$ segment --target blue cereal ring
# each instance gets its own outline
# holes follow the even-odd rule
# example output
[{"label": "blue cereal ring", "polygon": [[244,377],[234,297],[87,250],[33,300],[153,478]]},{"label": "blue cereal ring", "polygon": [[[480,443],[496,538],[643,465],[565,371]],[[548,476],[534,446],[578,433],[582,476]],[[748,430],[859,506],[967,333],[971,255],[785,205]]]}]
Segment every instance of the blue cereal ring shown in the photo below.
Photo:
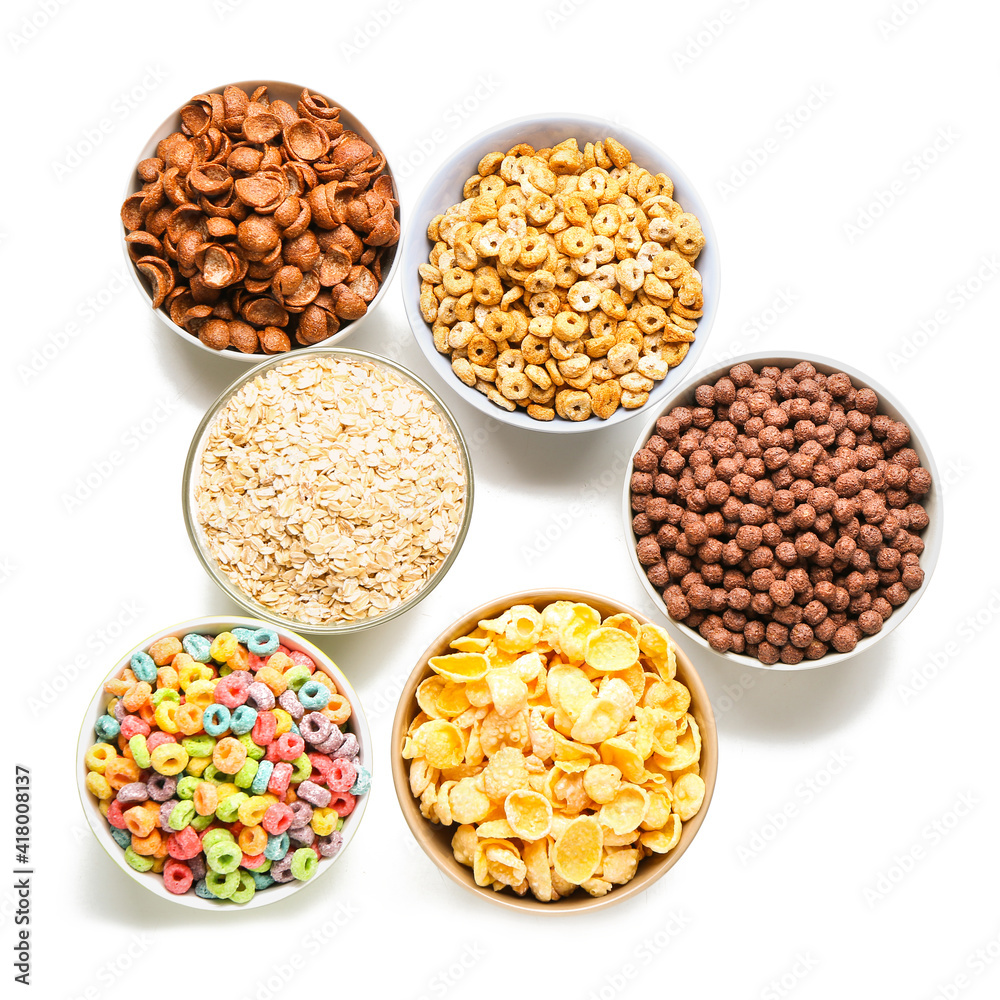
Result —
[{"label": "blue cereal ring", "polygon": [[265,858],[274,861],[282,859],[288,853],[290,845],[290,839],[288,833],[282,833],[279,835],[272,834],[268,835],[268,840],[263,852]]},{"label": "blue cereal ring", "polygon": [[237,639],[237,641],[245,646],[247,646],[251,638],[252,638],[256,630],[243,627],[237,627],[230,630],[231,634]]},{"label": "blue cereal ring", "polygon": [[213,900],[218,898],[215,894],[208,889],[206,878],[203,878],[196,881],[194,886],[195,894],[199,897],[204,899]]},{"label": "blue cereal ring", "polygon": [[203,728],[208,735],[215,737],[221,735],[229,730],[231,722],[231,714],[227,706],[215,703],[206,708],[203,714]]},{"label": "blue cereal ring", "polygon": [[274,884],[275,880],[266,872],[251,871],[250,873],[258,891],[265,889]]},{"label": "blue cereal ring", "polygon": [[120,847],[124,849],[131,846],[131,833],[126,829],[120,829],[113,826],[109,828],[112,837]]},{"label": "blue cereal ring", "polygon": [[268,656],[276,651],[280,643],[278,635],[274,629],[263,627],[254,632],[247,642],[247,647],[249,651],[259,656]]},{"label": "blue cereal ring", "polygon": [[316,679],[309,679],[302,684],[297,692],[299,701],[303,708],[308,711],[319,711],[328,705],[331,697],[331,693],[328,687]]},{"label": "blue cereal ring", "polygon": [[100,740],[106,741],[115,739],[120,734],[120,724],[110,715],[102,715],[97,721],[95,725],[95,733]]},{"label": "blue cereal ring", "polygon": [[250,732],[255,724],[258,714],[256,709],[248,705],[244,704],[239,706],[232,712],[229,726],[231,731],[234,736],[240,736]]},{"label": "blue cereal ring", "polygon": [[274,762],[265,759],[261,759],[256,773],[250,787],[251,793],[255,795],[262,795],[266,792],[273,772]]},{"label": "blue cereal ring", "polygon": [[182,648],[194,661],[205,663],[210,659],[210,652],[211,642],[201,635],[194,632],[184,636],[182,640]]},{"label": "blue cereal ring", "polygon": [[360,765],[356,765],[356,777],[354,783],[349,791],[350,794],[356,796],[364,794],[369,791],[371,783],[371,775],[368,769]]},{"label": "blue cereal ring", "polygon": [[152,658],[147,653],[140,651],[136,651],[132,656],[130,660],[130,666],[137,679],[151,684],[157,677],[157,668]]}]

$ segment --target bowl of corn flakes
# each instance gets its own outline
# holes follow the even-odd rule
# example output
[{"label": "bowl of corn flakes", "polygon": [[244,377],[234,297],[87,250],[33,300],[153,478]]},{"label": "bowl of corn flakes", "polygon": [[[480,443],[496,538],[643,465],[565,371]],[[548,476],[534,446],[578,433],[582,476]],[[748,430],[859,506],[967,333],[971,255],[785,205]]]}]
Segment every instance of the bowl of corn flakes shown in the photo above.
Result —
[{"label": "bowl of corn flakes", "polygon": [[641,893],[675,864],[696,836],[711,801],[717,770],[717,735],[710,700],[691,662],[663,628],[622,603],[596,594],[567,590],[537,590],[508,595],[474,609],[442,631],[420,656],[400,696],[393,726],[393,782],[406,822],[421,848],[447,877],[476,894],[508,907],[535,912],[564,913],[610,905]]},{"label": "bowl of corn flakes", "polygon": [[619,423],[640,410],[650,409],[693,370],[717,311],[720,271],[718,244],[704,203],[675,162],[643,136],[617,124],[587,115],[537,115],[498,125],[468,142],[444,161],[417,200],[401,251],[404,306],[417,343],[445,384],[487,415],[521,428],[561,433],[579,432]]}]

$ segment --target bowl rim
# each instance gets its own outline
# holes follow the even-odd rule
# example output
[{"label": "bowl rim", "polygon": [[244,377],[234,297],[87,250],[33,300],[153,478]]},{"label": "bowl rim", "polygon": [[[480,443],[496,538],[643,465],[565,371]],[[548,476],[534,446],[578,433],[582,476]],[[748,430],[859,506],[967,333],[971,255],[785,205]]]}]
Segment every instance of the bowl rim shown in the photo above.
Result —
[{"label": "bowl rim", "polygon": [[887,406],[896,411],[912,432],[910,444],[921,458],[921,464],[931,472],[933,489],[927,496],[932,498],[934,527],[928,543],[927,533],[931,526],[924,530],[925,549],[920,564],[925,574],[922,584],[890,617],[878,634],[864,637],[849,653],[828,652],[817,660],[805,660],[795,665],[782,663],[768,665],[744,653],[715,651],[698,631],[669,617],[661,595],[649,581],[638,559],[632,521],[630,480],[631,464],[627,467],[623,485],[622,510],[625,537],[632,566],[659,615],[712,655],[733,663],[773,672],[810,670],[837,665],[872,648],[902,624],[928,588],[940,556],[944,526],[944,513],[937,465],[924,434],[907,409],[897,401],[896,395],[854,366],[814,352],[775,349],[742,354],[699,371],[684,382],[666,399],[658,411],[645,422],[632,448],[633,457],[651,435],[658,418],[690,396],[699,384],[720,378],[735,365],[746,362],[757,368],[770,364],[781,367],[806,361],[821,370],[846,372],[857,386],[872,388],[878,396],[880,413]]},{"label": "bowl rim", "polygon": [[[722,274],[721,254],[717,235],[707,203],[687,175],[661,147],[627,125],[616,123],[602,117],[569,112],[547,112],[512,118],[484,130],[455,149],[439,163],[414,202],[410,220],[400,239],[399,257],[406,257],[411,243],[415,246],[426,236],[427,218],[420,227],[420,210],[437,186],[442,173],[498,134],[516,128],[531,128],[565,123],[567,128],[606,131],[606,135],[619,136],[631,147],[637,141],[653,150],[662,161],[663,171],[686,192],[684,210],[695,213],[714,254],[710,266],[714,272],[714,282],[708,287],[702,316],[699,320],[695,340],[678,368],[687,365],[686,372],[693,369],[706,345],[718,312]],[[492,403],[481,393],[445,373],[438,358],[442,357],[426,335],[430,329],[406,291],[404,275],[400,282],[406,317],[412,334],[426,360],[454,394],[472,405],[482,413],[515,428],[550,433],[584,433],[620,424],[645,411],[650,402],[634,410],[618,409],[606,422],[596,418],[573,422],[556,417],[550,421],[534,420],[518,409],[512,413]],[[659,398],[663,397],[671,376],[667,376],[653,388],[652,393],[662,386]]]},{"label": "bowl rim", "polygon": [[615,608],[615,613],[628,613],[641,623],[659,624],[647,615],[616,599],[591,592],[569,588],[535,588],[508,594],[480,604],[457,619],[435,637],[419,656],[401,691],[393,719],[390,751],[393,786],[405,821],[416,842],[437,868],[452,881],[478,897],[517,911],[551,915],[565,915],[610,906],[640,895],[678,862],[695,838],[708,812],[717,781],[718,761],[718,729],[710,698],[694,664],[681,646],[673,638],[677,662],[677,676],[691,693],[691,714],[696,718],[702,739],[701,774],[707,787],[699,813],[683,823],[681,841],[658,862],[656,869],[643,878],[638,875],[623,885],[617,885],[602,897],[578,896],[554,903],[544,903],[527,894],[523,897],[504,891],[496,891],[476,885],[468,868],[429,849],[427,845],[442,827],[423,818],[409,788],[408,767],[399,750],[408,723],[416,713],[412,711],[417,686],[430,672],[426,661],[452,638],[473,626],[477,620],[518,604],[541,605],[563,600],[589,604],[596,608]]},{"label": "bowl rim", "polygon": [[[267,891],[256,892],[248,903],[231,906],[223,905],[228,901],[203,899],[192,893],[178,895],[170,893],[163,887],[161,879],[148,879],[149,872],[138,872],[125,862],[124,851],[112,839],[93,797],[85,786],[86,769],[85,753],[98,740],[93,731],[94,712],[109,696],[104,690],[104,684],[127,666],[130,658],[136,651],[143,651],[160,638],[213,628],[223,631],[238,627],[260,627],[268,623],[236,615],[213,615],[194,618],[161,629],[142,640],[116,661],[112,669],[105,674],[84,713],[78,735],[75,763],[77,794],[88,826],[100,845],[116,865],[136,882],[161,899],[197,910],[217,912],[239,912],[280,901],[315,883],[317,878],[286,883],[287,891],[276,890],[270,897]],[[352,707],[351,729],[359,741],[359,757],[370,774],[373,770],[371,734],[360,698],[346,676],[329,655],[305,638],[287,629],[277,628],[282,643],[291,638],[293,645],[309,655],[336,684],[339,691],[347,697]],[[348,818],[356,816],[335,857],[326,860],[333,863],[320,866],[316,874],[320,876],[340,861],[356,833],[368,804],[370,793],[357,796],[355,808]]]},{"label": "bowl rim", "polygon": [[[333,105],[341,108],[342,115],[349,119],[348,125],[387,159],[384,171],[392,180],[394,196],[398,204],[396,212],[400,226],[400,234],[389,268],[365,314],[314,346],[334,346],[351,335],[371,314],[382,299],[396,275],[401,257],[404,219],[399,186],[393,169],[385,150],[358,116],[338,102],[332,100],[322,91],[281,80],[247,80],[223,84],[201,92],[205,94],[220,93],[228,86],[237,86],[251,93],[259,86],[291,91],[307,90],[324,98]],[[152,309],[150,293],[130,256],[125,238],[127,234],[119,222],[119,240],[127,270],[150,310],[159,320],[185,341],[214,356],[226,357],[245,364],[253,364],[274,356],[259,351],[247,354],[227,348],[220,351],[207,346],[196,337],[173,322],[163,308]],[[141,149],[154,151],[158,141],[155,137],[170,126],[175,131],[180,129],[180,110],[186,105],[181,105],[168,115],[152,132]],[[136,171],[138,164],[147,157],[140,155],[133,164],[125,186],[122,202],[141,187]],[[294,346],[285,354],[295,354],[310,348]]]},{"label": "bowl rim", "polygon": [[[467,443],[458,421],[437,393],[418,376],[398,362],[365,351],[339,347],[311,348],[270,356],[252,369],[243,372],[226,387],[206,410],[193,435],[184,462],[181,487],[181,499],[184,524],[189,540],[202,567],[219,588],[244,611],[276,627],[316,636],[338,636],[366,630],[398,617],[415,606],[441,582],[457,559],[470,527],[475,492],[473,467]],[[330,357],[364,361],[391,369],[427,394],[455,436],[465,476],[464,507],[462,521],[448,555],[419,590],[404,602],[378,616],[335,625],[298,622],[286,619],[257,604],[228,580],[205,550],[194,514],[194,472],[206,434],[222,408],[238,389],[261,374],[284,363],[315,357]]]}]

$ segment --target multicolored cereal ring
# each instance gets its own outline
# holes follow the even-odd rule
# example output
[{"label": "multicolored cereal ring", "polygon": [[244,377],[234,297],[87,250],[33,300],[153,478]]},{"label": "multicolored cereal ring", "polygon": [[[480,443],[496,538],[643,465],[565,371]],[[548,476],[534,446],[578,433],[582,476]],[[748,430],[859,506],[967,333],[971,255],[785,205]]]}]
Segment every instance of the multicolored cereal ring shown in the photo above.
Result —
[{"label": "multicolored cereal ring", "polygon": [[291,762],[293,768],[293,772],[290,781],[293,785],[298,783],[311,777],[313,768],[308,754],[303,752]]},{"label": "multicolored cereal ring", "polygon": [[290,844],[289,834],[285,832],[277,835],[269,835],[268,840],[263,852],[265,857],[273,862],[276,862],[285,857],[288,852]]},{"label": "multicolored cereal ring", "polygon": [[163,743],[155,747],[150,756],[152,766],[158,773],[168,775],[175,775],[183,771],[189,761],[189,756],[182,746],[176,743]]},{"label": "multicolored cereal ring", "polygon": [[246,704],[241,704],[232,713],[230,723],[230,731],[235,736],[239,736],[250,733],[256,722],[258,714],[256,709]]},{"label": "multicolored cereal ring", "polygon": [[123,807],[145,802],[149,799],[145,782],[130,782],[118,790],[116,796],[117,801],[121,803]]},{"label": "multicolored cereal ring", "polygon": [[318,864],[318,853],[310,847],[304,847],[295,851],[292,857],[290,868],[293,877],[301,881],[306,881],[314,875]]},{"label": "multicolored cereal ring", "polygon": [[157,672],[157,667],[152,657],[145,652],[136,651],[130,659],[130,667],[137,680],[151,683],[156,680]]},{"label": "multicolored cereal ring", "polygon": [[234,776],[234,782],[238,788],[245,789],[251,788],[254,779],[259,768],[259,762],[255,760],[248,756],[240,770]]},{"label": "multicolored cereal ring", "polygon": [[264,627],[255,631],[246,644],[249,651],[259,656],[267,656],[279,649],[280,641],[277,632],[270,628]]},{"label": "multicolored cereal ring", "polygon": [[178,831],[182,830],[189,825],[195,816],[195,807],[193,802],[189,800],[181,800],[174,806],[169,815],[167,827],[174,831]]},{"label": "multicolored cereal ring", "polygon": [[250,797],[244,792],[240,791],[235,794],[227,796],[221,800],[216,810],[216,815],[218,819],[225,823],[232,823],[237,821],[238,811],[241,805]]},{"label": "multicolored cereal ring", "polygon": [[311,846],[317,837],[311,826],[306,826],[287,831],[288,832],[293,850],[305,846]]},{"label": "multicolored cereal ring", "polygon": [[330,769],[327,774],[326,784],[330,791],[336,793],[349,791],[354,784],[357,774],[356,769],[349,759],[343,758],[333,758],[330,763]]},{"label": "multicolored cereal ring", "polygon": [[167,743],[177,743],[176,739],[173,734],[161,731],[152,731],[146,738],[146,743],[147,749],[151,752],[161,745]]},{"label": "multicolored cereal ring", "polygon": [[215,737],[223,735],[230,729],[231,715],[229,708],[221,704],[213,703],[206,708],[203,715],[203,727],[208,735]]},{"label": "multicolored cereal ring", "polygon": [[226,873],[221,873],[210,868],[206,873],[204,881],[207,889],[215,898],[228,899],[236,892],[240,885],[240,875],[235,869]]},{"label": "multicolored cereal ring", "polygon": [[250,734],[254,743],[261,747],[267,746],[274,740],[277,729],[277,719],[274,711],[261,711],[258,715]]},{"label": "multicolored cereal ring", "polygon": [[153,866],[153,859],[139,854],[134,850],[130,844],[124,851],[124,857],[129,866],[135,870],[141,872],[149,871]]},{"label": "multicolored cereal ring", "polygon": [[89,771],[103,774],[106,763],[118,755],[116,749],[109,743],[103,742],[99,742],[92,745],[87,751],[85,755],[85,762]]},{"label": "multicolored cereal ring", "polygon": [[321,856],[327,858],[332,857],[338,853],[343,844],[343,835],[338,831],[334,831],[328,835],[319,837],[316,842],[315,847]]},{"label": "multicolored cereal ring", "polygon": [[273,861],[269,874],[277,882],[282,883],[292,881],[294,877],[291,872],[292,854],[288,853],[279,859]]},{"label": "multicolored cereal ring", "polygon": [[166,846],[169,856],[179,860],[188,861],[200,854],[202,850],[202,842],[197,832],[189,825],[180,830],[172,833],[167,838]]},{"label": "multicolored cereal ring", "polygon": [[300,689],[312,676],[312,670],[304,664],[293,664],[284,674],[288,688],[297,693]]},{"label": "multicolored cereal ring", "polygon": [[262,828],[268,835],[279,835],[289,829],[296,815],[288,804],[278,802],[268,806],[260,822]]},{"label": "multicolored cereal ring", "polygon": [[114,826],[110,826],[109,831],[112,837],[120,847],[124,849],[130,847],[132,835],[126,830]]},{"label": "multicolored cereal ring", "polygon": [[276,703],[274,694],[268,686],[257,679],[247,688],[247,695],[246,704],[254,708],[258,711],[264,711],[272,709]]},{"label": "multicolored cereal ring", "polygon": [[181,741],[181,745],[191,758],[200,757],[211,757],[217,742],[214,737],[207,735],[196,735]]},{"label": "multicolored cereal ring", "polygon": [[297,793],[300,800],[304,801],[317,808],[323,808],[329,805],[331,800],[331,792],[326,788],[310,780],[307,780],[298,785]]},{"label": "multicolored cereal ring", "polygon": [[210,657],[217,662],[222,664],[226,663],[235,652],[238,646],[238,642],[235,636],[230,632],[221,632],[211,641],[210,650]]},{"label": "multicolored cereal ring", "polygon": [[120,732],[120,724],[111,715],[101,715],[95,724],[95,733],[100,740],[111,740],[118,736]]},{"label": "multicolored cereal ring", "polygon": [[290,764],[286,762],[279,762],[274,764],[273,770],[268,785],[268,791],[280,797],[285,794],[288,788],[293,770]]},{"label": "multicolored cereal ring", "polygon": [[190,889],[194,879],[190,867],[179,860],[171,860],[164,866],[163,873],[164,887],[171,893],[180,895],[185,893]]},{"label": "multicolored cereal ring", "polygon": [[262,795],[267,791],[272,774],[274,766],[273,762],[266,760],[260,760],[258,763],[258,768],[250,787],[251,794]]},{"label": "multicolored cereal ring", "polygon": [[252,874],[248,871],[241,871],[239,874],[239,884],[236,890],[230,894],[229,898],[233,903],[242,904],[247,903],[254,895],[257,889],[256,882]]},{"label": "multicolored cereal ring", "polygon": [[329,755],[335,758],[352,758],[358,755],[360,751],[360,746],[357,737],[352,733],[348,733],[339,747]]},{"label": "multicolored cereal ring", "polygon": [[336,793],[331,800],[330,805],[340,817],[344,817],[350,814],[355,807],[356,801],[354,796],[349,792]]},{"label": "multicolored cereal ring", "polygon": [[233,672],[217,681],[214,690],[214,699],[216,703],[224,705],[231,710],[245,703],[251,682],[249,673],[243,670]]},{"label": "multicolored cereal ring", "polygon": [[151,758],[145,735],[137,734],[128,739],[128,747],[134,761],[140,769],[146,769],[150,767]]},{"label": "multicolored cereal ring", "polygon": [[354,783],[348,791],[355,797],[365,794],[370,790],[371,782],[371,774],[368,769],[360,765],[356,765],[355,770],[356,774]]},{"label": "multicolored cereal ring", "polygon": [[329,739],[333,732],[333,723],[319,712],[309,712],[299,722],[300,734],[305,742],[314,746],[323,743]]},{"label": "multicolored cereal ring", "polygon": [[240,849],[238,844],[225,841],[220,841],[215,843],[205,851],[206,863],[210,871],[224,875],[236,871],[242,859],[243,853]]},{"label": "multicolored cereal ring", "polygon": [[214,749],[212,758],[213,766],[219,771],[227,775],[234,775],[241,769],[247,758],[246,748],[239,740],[231,736],[227,736],[220,740]]},{"label": "multicolored cereal ring", "polygon": [[314,678],[310,678],[299,687],[297,694],[301,706],[307,711],[319,710],[326,707],[331,697],[330,689],[324,684]]}]

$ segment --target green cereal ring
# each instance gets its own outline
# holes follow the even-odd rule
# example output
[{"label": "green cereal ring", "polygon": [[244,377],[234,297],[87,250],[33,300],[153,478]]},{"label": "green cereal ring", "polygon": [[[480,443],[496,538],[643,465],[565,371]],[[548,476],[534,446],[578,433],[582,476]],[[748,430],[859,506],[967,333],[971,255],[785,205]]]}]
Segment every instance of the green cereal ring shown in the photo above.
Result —
[{"label": "green cereal ring", "polygon": [[206,768],[202,776],[203,780],[211,781],[217,784],[229,782],[231,776],[220,771],[213,764],[209,764]]},{"label": "green cereal ring", "polygon": [[[259,766],[257,761],[248,757],[243,765],[233,778],[234,783],[240,788],[250,788]],[[307,762],[311,766],[311,762],[306,758]]]},{"label": "green cereal ring", "polygon": [[256,891],[256,883],[252,875],[249,871],[244,870],[239,872],[239,886],[229,897],[231,901],[238,904],[242,904],[247,902],[252,898]]},{"label": "green cereal ring", "polygon": [[308,680],[312,677],[312,673],[306,665],[302,664],[298,664],[288,669],[283,675],[288,687],[296,691]]},{"label": "green cereal ring", "polygon": [[153,706],[158,707],[161,702],[166,701],[180,703],[180,698],[178,692],[169,688],[160,688],[153,692],[150,699]]},{"label": "green cereal ring", "polygon": [[236,840],[230,830],[222,828],[216,828],[207,832],[202,839],[202,849],[207,852],[207,850],[217,843],[225,841],[233,844]]},{"label": "green cereal ring", "polygon": [[181,745],[190,757],[211,757],[215,748],[217,742],[215,738],[205,734],[186,738],[181,741]]},{"label": "green cereal ring", "polygon": [[192,819],[190,824],[196,831],[200,832],[206,829],[216,818],[214,813],[206,815],[197,815]]},{"label": "green cereal ring", "polygon": [[217,672],[219,677],[224,677],[233,672],[233,668],[226,664],[220,665]]},{"label": "green cereal ring", "polygon": [[301,847],[293,853],[290,868],[292,876],[301,881],[306,881],[314,875],[318,862],[317,853],[310,847]]},{"label": "green cereal ring", "polygon": [[304,753],[291,762],[293,767],[293,772],[289,782],[293,784],[299,783],[309,778],[312,773],[312,763],[307,753]]},{"label": "green cereal ring", "polygon": [[228,899],[240,887],[240,875],[235,870],[225,874],[210,870],[205,875],[206,888],[216,897],[222,899]]},{"label": "green cereal ring", "polygon": [[135,734],[128,742],[129,747],[136,765],[141,769],[146,769],[150,767],[151,761],[150,753],[148,749],[145,736],[141,734]]},{"label": "green cereal ring", "polygon": [[182,800],[171,810],[168,821],[168,825],[175,831],[180,831],[190,824],[195,815],[195,810],[194,803],[189,800]]},{"label": "green cereal ring", "polygon": [[228,796],[219,803],[216,810],[216,815],[219,820],[226,823],[231,823],[236,822],[239,807],[250,798],[246,793],[241,791]]},{"label": "green cereal ring", "polygon": [[186,775],[179,779],[177,783],[175,793],[177,797],[183,800],[193,799],[195,790],[200,782],[200,779],[190,775]]},{"label": "green cereal ring", "polygon": [[228,874],[236,871],[242,859],[242,852],[238,845],[232,842],[224,841],[219,841],[205,851],[206,863],[211,871],[221,874]]},{"label": "green cereal ring", "polygon": [[141,872],[149,871],[152,867],[153,863],[153,858],[137,854],[131,846],[125,849],[124,856],[127,863],[135,870]]},{"label": "green cereal ring", "polygon": [[262,759],[266,754],[266,750],[255,743],[249,733],[238,736],[238,740],[246,749],[248,758],[258,761]]},{"label": "green cereal ring", "polygon": [[342,830],[344,826],[344,818],[340,817],[337,821],[335,829],[338,831]]}]

